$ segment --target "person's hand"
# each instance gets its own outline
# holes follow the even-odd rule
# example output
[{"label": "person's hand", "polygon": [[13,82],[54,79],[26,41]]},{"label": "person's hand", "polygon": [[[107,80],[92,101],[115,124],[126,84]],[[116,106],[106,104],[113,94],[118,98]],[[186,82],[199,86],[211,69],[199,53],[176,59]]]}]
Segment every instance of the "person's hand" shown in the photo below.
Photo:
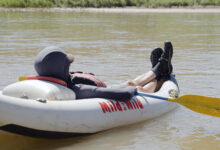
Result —
[{"label": "person's hand", "polygon": [[134,82],[132,81],[126,81],[125,84],[127,86],[136,86]]},{"label": "person's hand", "polygon": [[71,54],[67,54],[67,58],[68,58],[70,63],[74,62],[74,56]]}]

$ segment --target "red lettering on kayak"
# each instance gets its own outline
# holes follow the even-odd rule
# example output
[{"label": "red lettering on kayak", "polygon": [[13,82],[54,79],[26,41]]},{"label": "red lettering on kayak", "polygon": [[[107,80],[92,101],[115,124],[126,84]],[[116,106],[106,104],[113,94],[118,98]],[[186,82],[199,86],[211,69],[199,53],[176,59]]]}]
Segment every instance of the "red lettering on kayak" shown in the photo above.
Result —
[{"label": "red lettering on kayak", "polygon": [[109,112],[110,113],[118,111],[124,111],[138,109],[142,109],[144,108],[142,103],[140,99],[132,99],[132,100],[125,102],[121,102],[109,100],[107,101],[99,102],[100,105],[102,109],[103,113]]},{"label": "red lettering on kayak", "polygon": [[114,112],[115,111],[112,103],[110,102],[112,101],[107,101],[109,104],[111,108],[112,112]]},{"label": "red lettering on kayak", "polygon": [[126,104],[128,109],[131,110],[129,109],[133,109],[133,107],[130,101],[128,101],[124,103]]},{"label": "red lettering on kayak", "polygon": [[113,106],[115,110],[116,112],[117,110],[117,108],[113,101],[109,101]]},{"label": "red lettering on kayak", "polygon": [[136,106],[133,100],[132,99],[131,103],[134,109],[136,109]]},{"label": "red lettering on kayak", "polygon": [[107,103],[105,102],[99,102],[100,106],[101,106],[102,110],[104,113],[108,112],[112,112],[111,111]]},{"label": "red lettering on kayak", "polygon": [[135,100],[134,103],[136,106],[138,110],[139,108],[139,106]]},{"label": "red lettering on kayak", "polygon": [[140,108],[143,109],[143,106],[140,100],[138,99],[137,98],[137,102]]},{"label": "red lettering on kayak", "polygon": [[116,102],[116,106],[119,111],[122,111],[122,108],[119,102]]},{"label": "red lettering on kayak", "polygon": [[125,103],[120,103],[123,105],[123,108],[126,112],[127,109]]}]

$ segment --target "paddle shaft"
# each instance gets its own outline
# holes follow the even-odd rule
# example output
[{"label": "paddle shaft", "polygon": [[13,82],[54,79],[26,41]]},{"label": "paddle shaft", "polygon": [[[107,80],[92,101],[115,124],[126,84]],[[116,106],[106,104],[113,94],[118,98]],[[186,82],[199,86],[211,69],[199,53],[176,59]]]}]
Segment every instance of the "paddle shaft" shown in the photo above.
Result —
[{"label": "paddle shaft", "polygon": [[154,95],[143,93],[138,92],[137,95],[142,96],[144,96],[154,98],[168,101],[168,98],[155,95]]}]

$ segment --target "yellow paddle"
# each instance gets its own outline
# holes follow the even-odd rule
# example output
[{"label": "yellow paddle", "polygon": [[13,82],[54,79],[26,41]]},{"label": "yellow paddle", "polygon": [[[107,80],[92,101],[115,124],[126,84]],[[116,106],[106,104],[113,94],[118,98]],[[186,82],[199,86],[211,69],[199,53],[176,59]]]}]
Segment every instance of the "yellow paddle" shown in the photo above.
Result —
[{"label": "yellow paddle", "polygon": [[196,95],[186,95],[176,98],[168,98],[152,95],[144,93],[138,93],[137,95],[150,97],[159,99],[164,100],[165,100],[178,103],[196,112],[204,114],[209,115],[216,117],[220,117],[220,98],[209,97]]}]

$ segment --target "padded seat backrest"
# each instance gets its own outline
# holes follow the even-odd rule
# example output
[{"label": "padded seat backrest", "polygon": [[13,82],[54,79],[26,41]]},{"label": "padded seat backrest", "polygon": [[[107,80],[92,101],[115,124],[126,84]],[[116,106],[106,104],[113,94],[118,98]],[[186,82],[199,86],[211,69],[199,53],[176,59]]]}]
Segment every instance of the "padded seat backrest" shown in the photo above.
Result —
[{"label": "padded seat backrest", "polygon": [[17,82],[6,87],[2,90],[2,94],[9,96],[21,98],[30,99],[35,99],[54,100],[74,100],[75,98],[75,93],[70,89],[66,87],[59,84],[48,81],[36,80],[23,80],[25,81]]}]

